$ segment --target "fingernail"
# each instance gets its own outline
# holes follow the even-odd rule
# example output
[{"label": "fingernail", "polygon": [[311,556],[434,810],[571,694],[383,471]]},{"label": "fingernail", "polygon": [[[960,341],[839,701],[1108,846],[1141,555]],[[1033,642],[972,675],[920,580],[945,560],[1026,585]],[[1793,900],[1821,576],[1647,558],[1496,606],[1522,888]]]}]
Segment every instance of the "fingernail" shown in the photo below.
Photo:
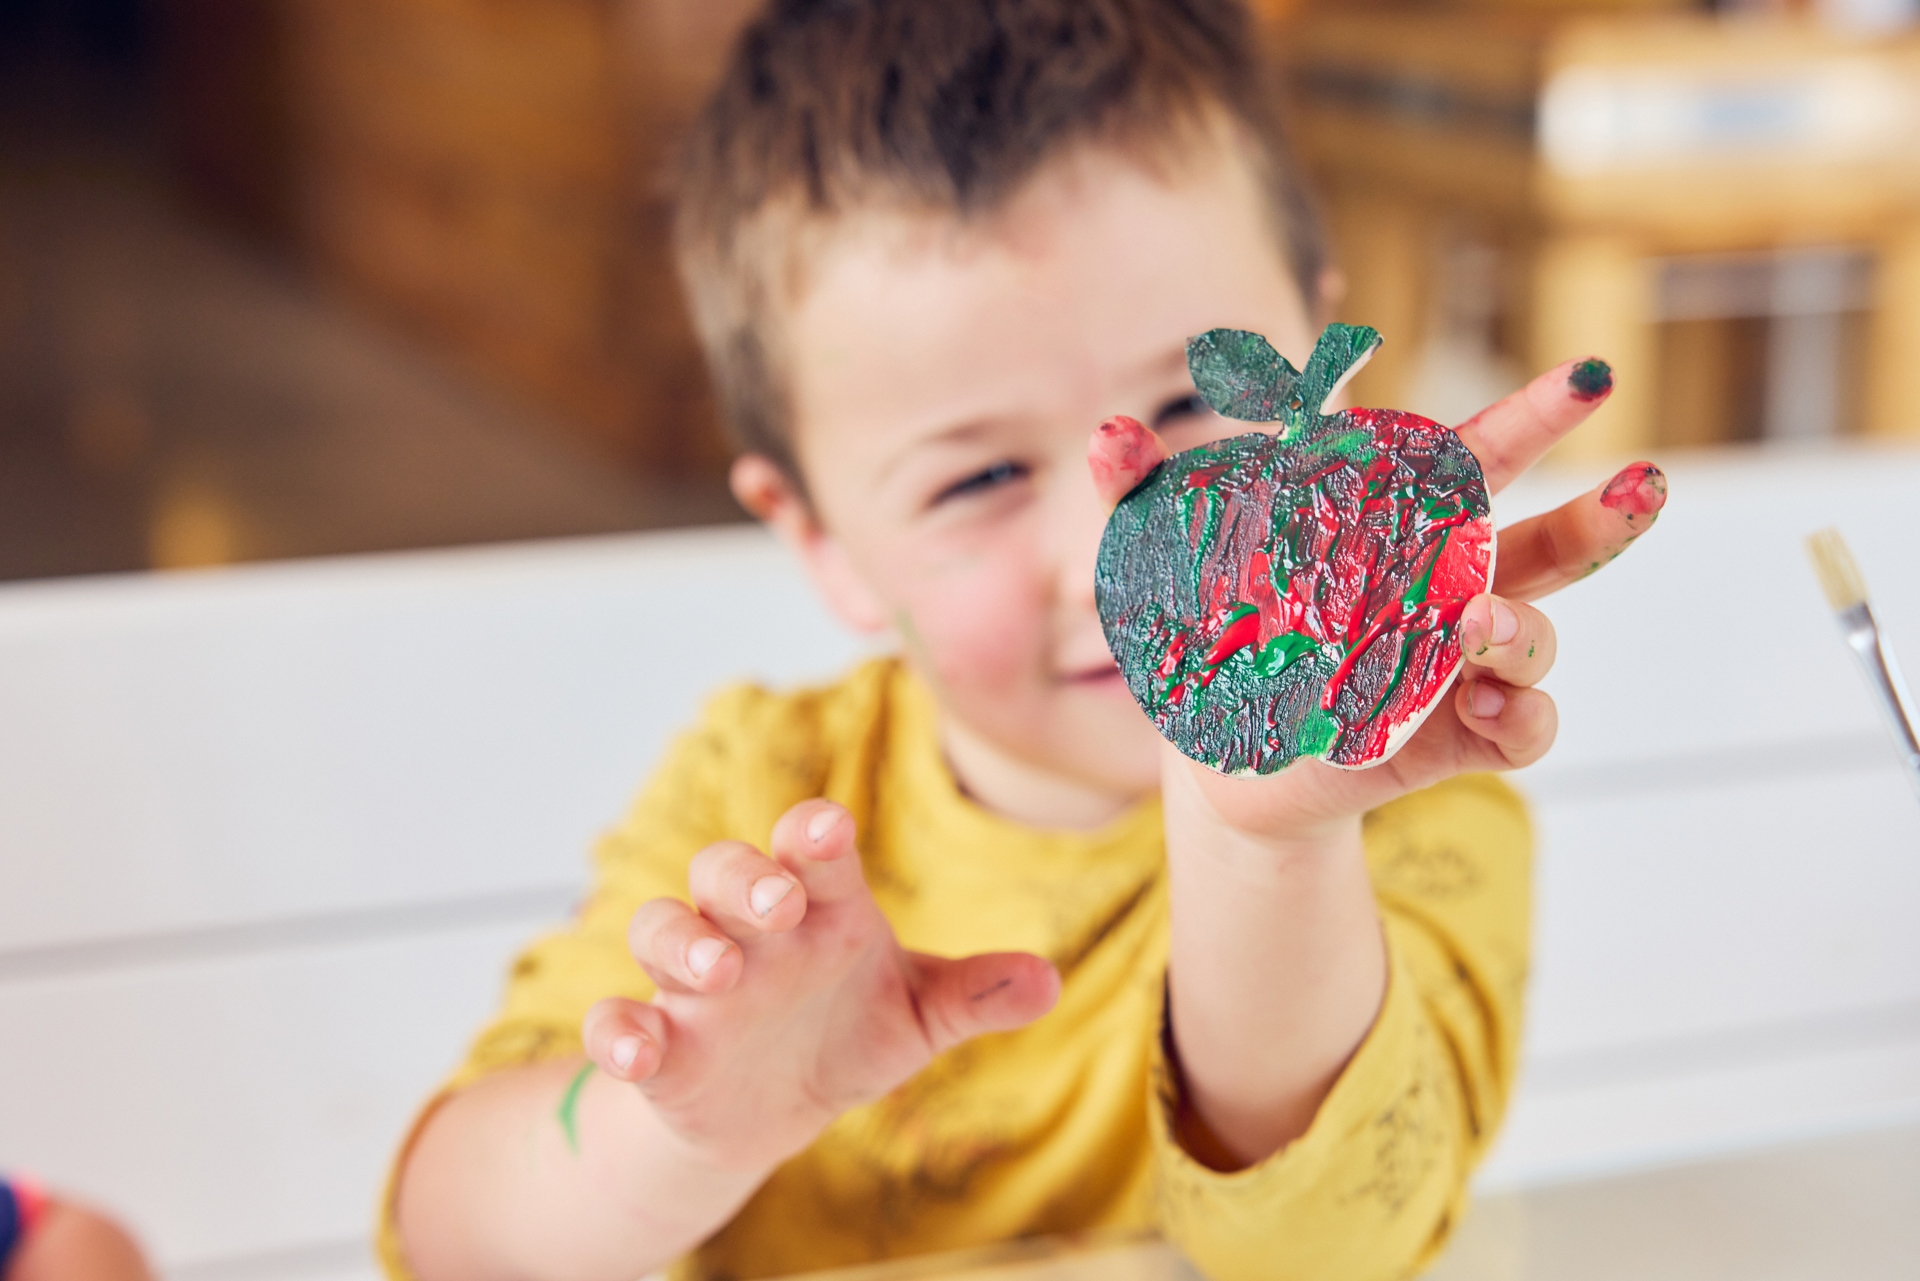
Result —
[{"label": "fingernail", "polygon": [[690,945],[686,953],[689,970],[697,978],[704,977],[714,966],[729,947],[728,943],[712,938],[702,938]]},{"label": "fingernail", "polygon": [[829,808],[818,813],[807,823],[806,834],[810,840],[817,843],[837,824],[840,818],[840,811],[836,808]]},{"label": "fingernail", "polygon": [[639,1053],[642,1043],[638,1036],[625,1036],[616,1040],[611,1047],[610,1056],[616,1069],[622,1073],[628,1071]]},{"label": "fingernail", "polygon": [[1654,464],[1642,462],[1629,466],[1613,477],[1603,489],[1600,500],[1602,505],[1625,514],[1630,522],[1635,516],[1657,514],[1666,501],[1667,485],[1664,473]]},{"label": "fingernail", "polygon": [[788,895],[795,883],[792,879],[782,876],[767,876],[756,881],[750,889],[750,906],[757,917],[764,918]]},{"label": "fingernail", "polygon": [[1485,652],[1488,647],[1489,624],[1482,618],[1480,608],[1470,606],[1463,614],[1460,625],[1461,652],[1466,656],[1476,656]]},{"label": "fingernail", "polygon": [[1503,603],[1497,601],[1492,604],[1492,639],[1494,644],[1504,644],[1512,640],[1517,633],[1518,627],[1517,617],[1510,607]]},{"label": "fingernail", "polygon": [[1597,358],[1591,358],[1577,363],[1570,372],[1569,384],[1574,396],[1584,401],[1593,401],[1601,398],[1611,390],[1613,383],[1612,372],[1608,363]]},{"label": "fingernail", "polygon": [[1482,719],[1490,719],[1498,716],[1506,701],[1506,695],[1500,688],[1483,681],[1477,681],[1473,685],[1469,695],[1469,704],[1474,717]]}]

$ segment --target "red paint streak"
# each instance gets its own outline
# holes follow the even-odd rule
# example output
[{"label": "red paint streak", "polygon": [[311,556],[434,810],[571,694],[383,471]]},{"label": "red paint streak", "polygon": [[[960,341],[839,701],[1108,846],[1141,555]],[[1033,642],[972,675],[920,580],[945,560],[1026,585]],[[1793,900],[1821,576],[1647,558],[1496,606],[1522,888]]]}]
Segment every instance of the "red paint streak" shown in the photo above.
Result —
[{"label": "red paint streak", "polygon": [[1150,430],[1133,418],[1117,414],[1102,423],[1089,442],[1088,461],[1097,490],[1105,501],[1118,502],[1168,456],[1165,446]]},{"label": "red paint streak", "polygon": [[1255,643],[1259,637],[1260,627],[1260,616],[1256,611],[1242,616],[1228,625],[1207,652],[1204,661],[1207,667],[1216,668],[1234,653]]},{"label": "red paint streak", "polygon": [[1403,612],[1399,601],[1394,601],[1380,613],[1358,643],[1351,648],[1328,682],[1321,699],[1322,710],[1332,711],[1339,694],[1357,662],[1385,630],[1400,623]]},{"label": "red paint streak", "polygon": [[1157,674],[1169,680],[1173,679],[1179,671],[1191,638],[1190,633],[1182,632],[1174,635],[1157,670]]},{"label": "red paint streak", "polygon": [[1230,465],[1222,463],[1217,466],[1198,468],[1187,477],[1185,487],[1189,490],[1204,490],[1228,471]]},{"label": "red paint streak", "polygon": [[1603,506],[1633,516],[1654,514],[1663,507],[1667,497],[1667,485],[1663,472],[1651,462],[1637,462],[1624,469],[1609,481],[1602,491],[1600,501]]},{"label": "red paint streak", "polygon": [[[1490,519],[1430,511],[1431,490],[1408,490],[1418,457],[1439,448],[1447,429],[1394,411],[1356,409],[1342,415],[1344,423],[1373,437],[1365,464],[1345,450],[1275,483],[1234,463],[1197,466],[1185,480],[1192,504],[1191,544],[1199,556],[1200,619],[1174,629],[1157,667],[1168,716],[1212,684],[1231,655],[1293,632],[1309,638],[1339,662],[1316,701],[1342,725],[1329,759],[1356,765],[1378,757],[1392,734],[1440,693],[1459,663],[1454,634],[1467,601],[1487,588],[1493,533]],[[1395,671],[1377,705],[1334,711],[1362,658],[1377,644],[1391,643]],[[1242,505],[1252,505],[1246,518],[1273,531],[1258,546],[1227,556]],[[1424,591],[1410,607],[1405,599],[1424,578]],[[1224,504],[1216,522],[1208,514]],[[1231,470],[1233,485],[1220,488]]]}]

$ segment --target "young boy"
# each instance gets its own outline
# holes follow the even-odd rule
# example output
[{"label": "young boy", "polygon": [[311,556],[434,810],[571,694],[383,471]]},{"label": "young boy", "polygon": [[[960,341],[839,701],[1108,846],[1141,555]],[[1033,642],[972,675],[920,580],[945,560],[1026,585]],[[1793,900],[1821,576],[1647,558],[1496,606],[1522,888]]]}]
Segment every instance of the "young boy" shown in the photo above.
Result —
[{"label": "young boy", "polygon": [[[741,452],[734,491],[791,546],[835,612],[857,629],[896,634],[904,653],[797,694],[738,687],[718,696],[597,853],[594,891],[571,927],[534,945],[515,965],[503,1010],[417,1128],[396,1170],[382,1250],[395,1277],[629,1279],[677,1259],[682,1277],[764,1277],[1075,1229],[1157,1227],[1213,1278],[1404,1278],[1443,1243],[1511,1090],[1527,953],[1528,829],[1514,795],[1476,771],[1526,764],[1548,748],[1556,714],[1537,684],[1555,653],[1552,626],[1529,605],[1635,537],[1664,492],[1651,469],[1501,534],[1498,592],[1468,605],[1460,688],[1390,764],[1354,773],[1307,762],[1254,782],[1215,776],[1162,744],[1120,681],[1092,603],[1094,553],[1109,509],[1162,455],[1245,429],[1206,413],[1185,373],[1184,339],[1216,325],[1257,329],[1302,365],[1331,294],[1316,227],[1268,115],[1246,16],[1225,0],[785,0],[747,30],[694,137],[681,195],[682,267]],[[1556,369],[1460,430],[1497,490],[1592,410],[1605,366]]]}]

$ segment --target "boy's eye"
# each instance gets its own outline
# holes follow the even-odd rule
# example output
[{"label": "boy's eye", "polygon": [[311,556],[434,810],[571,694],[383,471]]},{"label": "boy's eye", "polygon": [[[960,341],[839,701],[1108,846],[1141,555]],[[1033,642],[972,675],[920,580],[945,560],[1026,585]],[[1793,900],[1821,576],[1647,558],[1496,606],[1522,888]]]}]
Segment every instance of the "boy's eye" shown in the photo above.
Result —
[{"label": "boy's eye", "polygon": [[1208,414],[1212,409],[1199,393],[1194,393],[1167,402],[1156,412],[1152,426],[1157,429],[1172,422],[1190,417]]},{"label": "boy's eye", "polygon": [[1026,476],[1029,470],[1024,464],[1008,461],[1001,461],[947,487],[938,492],[932,501],[935,505],[957,498],[991,489]]}]

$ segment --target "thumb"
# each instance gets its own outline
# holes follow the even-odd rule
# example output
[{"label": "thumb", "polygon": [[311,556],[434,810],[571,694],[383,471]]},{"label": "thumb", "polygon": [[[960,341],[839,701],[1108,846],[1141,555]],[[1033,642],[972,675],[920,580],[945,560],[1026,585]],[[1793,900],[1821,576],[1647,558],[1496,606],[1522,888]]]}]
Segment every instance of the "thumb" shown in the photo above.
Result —
[{"label": "thumb", "polygon": [[1154,431],[1134,419],[1123,415],[1115,415],[1101,424],[1089,441],[1088,462],[1101,503],[1109,512],[1171,453]]},{"label": "thumb", "polygon": [[937,1055],[971,1037],[987,1032],[1012,1030],[1033,1021],[1050,1010],[1059,996],[1060,978],[1052,964],[1033,954],[1012,952],[982,954],[955,960],[918,953],[906,953],[908,975],[931,1050]]}]

